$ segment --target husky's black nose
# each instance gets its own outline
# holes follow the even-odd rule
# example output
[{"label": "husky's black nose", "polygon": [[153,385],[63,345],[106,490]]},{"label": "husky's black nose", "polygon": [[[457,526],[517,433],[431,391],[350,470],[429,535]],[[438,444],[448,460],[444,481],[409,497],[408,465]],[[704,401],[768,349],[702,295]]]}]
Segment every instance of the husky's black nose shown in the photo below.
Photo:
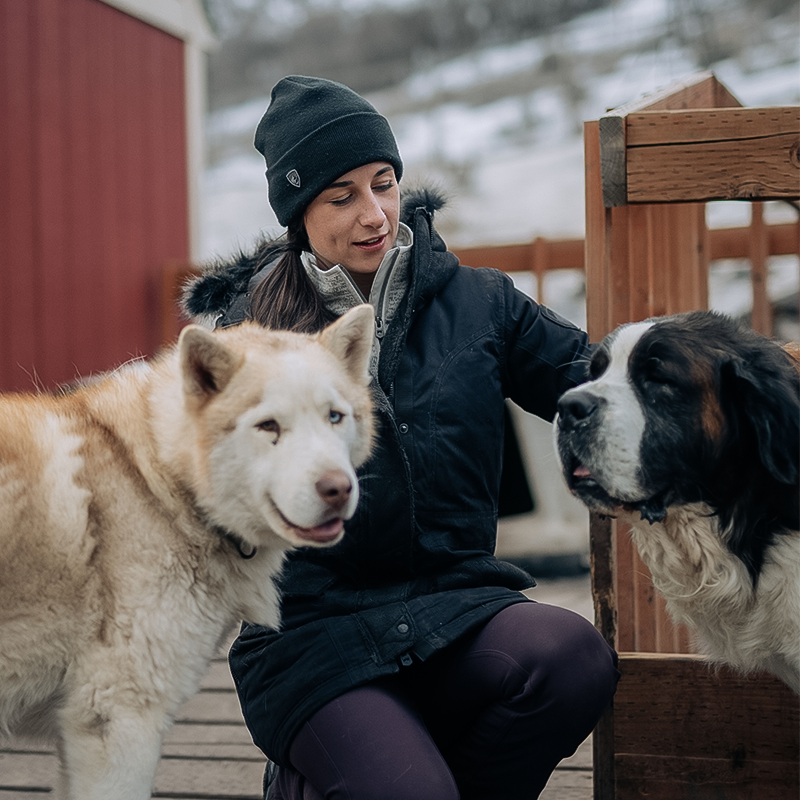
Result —
[{"label": "husky's black nose", "polygon": [[559,425],[563,430],[568,431],[586,423],[596,412],[599,406],[598,398],[588,392],[572,391],[562,396],[558,403]]}]

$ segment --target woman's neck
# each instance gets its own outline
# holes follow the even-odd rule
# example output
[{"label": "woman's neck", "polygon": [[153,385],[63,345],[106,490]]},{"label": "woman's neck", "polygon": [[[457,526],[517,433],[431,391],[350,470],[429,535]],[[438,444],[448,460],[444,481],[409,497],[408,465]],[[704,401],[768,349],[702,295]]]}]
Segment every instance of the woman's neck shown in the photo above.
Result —
[{"label": "woman's neck", "polygon": [[349,276],[367,300],[369,300],[371,290],[375,277],[375,272],[367,273],[354,273],[347,270]]}]

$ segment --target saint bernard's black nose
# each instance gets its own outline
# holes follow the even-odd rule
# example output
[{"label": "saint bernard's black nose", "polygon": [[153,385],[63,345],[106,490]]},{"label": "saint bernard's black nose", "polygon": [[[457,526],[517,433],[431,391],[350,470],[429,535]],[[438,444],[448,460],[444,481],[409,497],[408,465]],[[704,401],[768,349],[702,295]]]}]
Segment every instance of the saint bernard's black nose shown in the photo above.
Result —
[{"label": "saint bernard's black nose", "polygon": [[566,431],[574,429],[586,423],[595,413],[600,405],[597,397],[588,392],[572,391],[565,394],[558,402],[559,426]]}]

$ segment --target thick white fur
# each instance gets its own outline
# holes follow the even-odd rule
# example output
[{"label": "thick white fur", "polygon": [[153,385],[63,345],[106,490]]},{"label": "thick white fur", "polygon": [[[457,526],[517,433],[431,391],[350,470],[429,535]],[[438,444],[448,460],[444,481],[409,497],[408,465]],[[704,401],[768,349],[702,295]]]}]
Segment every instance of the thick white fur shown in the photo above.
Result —
[{"label": "thick white fur", "polygon": [[[338,542],[337,521],[353,514],[358,496],[354,467],[366,460],[371,446],[372,421],[367,372],[373,325],[372,308],[361,305],[317,337],[271,332],[248,324],[214,334],[192,325],[184,331],[176,348],[150,365],[126,370],[65,397],[7,396],[0,398],[0,734],[44,737],[56,741],[61,758],[60,797],[72,800],[148,800],[163,738],[180,703],[193,694],[223,638],[240,619],[277,627],[280,603],[273,582],[287,550],[298,545],[321,546]],[[316,486],[324,474],[353,482],[350,497],[332,507]],[[223,526],[253,558],[246,560],[214,525]],[[320,528],[335,532],[334,538],[314,538]]]},{"label": "thick white fur", "polygon": [[664,522],[651,524],[642,520],[639,513],[620,516],[631,524],[631,535],[642,558],[652,574],[655,587],[666,599],[667,609],[673,619],[696,630],[701,650],[716,662],[725,663],[742,672],[765,670],[777,675],[796,692],[800,694],[800,537],[793,535],[780,536],[769,549],[755,588],[744,564],[725,546],[725,535],[718,530],[718,518],[704,505],[669,508]]},{"label": "thick white fur", "polygon": [[592,464],[595,476],[611,495],[624,501],[639,499],[643,491],[639,481],[640,456],[645,427],[645,416],[628,375],[628,364],[631,352],[641,337],[653,325],[647,321],[619,327],[615,332],[611,348],[611,359],[607,370],[592,385],[592,393],[605,401],[602,428],[598,431],[594,449],[599,458]]}]

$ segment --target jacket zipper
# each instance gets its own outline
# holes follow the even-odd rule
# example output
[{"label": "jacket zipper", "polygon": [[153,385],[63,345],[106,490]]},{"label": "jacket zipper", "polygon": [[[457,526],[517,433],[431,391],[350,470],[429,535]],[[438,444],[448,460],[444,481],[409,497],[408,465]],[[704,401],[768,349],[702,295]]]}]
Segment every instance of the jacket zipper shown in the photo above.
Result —
[{"label": "jacket zipper", "polygon": [[378,306],[376,310],[375,327],[376,325],[376,335],[378,339],[382,339],[385,333],[384,326],[386,294],[389,281],[391,278],[391,269],[384,280],[378,300]]}]

